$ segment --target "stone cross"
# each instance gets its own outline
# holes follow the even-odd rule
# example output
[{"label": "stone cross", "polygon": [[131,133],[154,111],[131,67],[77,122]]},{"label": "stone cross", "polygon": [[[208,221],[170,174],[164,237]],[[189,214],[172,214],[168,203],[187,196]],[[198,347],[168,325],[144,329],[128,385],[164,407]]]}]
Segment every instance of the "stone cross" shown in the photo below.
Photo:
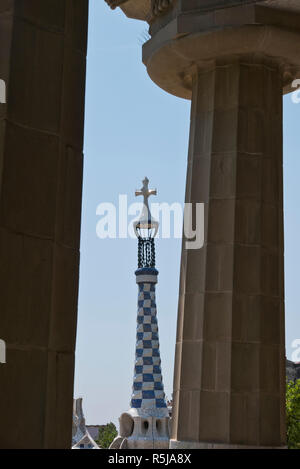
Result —
[{"label": "stone cross", "polygon": [[144,199],[144,204],[148,209],[149,211],[148,203],[148,199],[150,195],[157,195],[157,190],[155,189],[149,189],[149,180],[146,176],[145,179],[143,181],[143,185],[140,191],[135,191],[135,196],[138,196],[143,195]]},{"label": "stone cross", "polygon": [[136,235],[138,236],[137,231],[136,232],[137,227],[145,229],[155,228],[154,238],[156,236],[158,229],[159,223],[152,217],[149,206],[148,199],[151,195],[157,195],[157,189],[149,189],[148,184],[149,186],[149,179],[145,176],[141,190],[135,191],[135,195],[138,196],[142,195],[144,199],[142,211],[138,220],[134,223],[134,227]]}]

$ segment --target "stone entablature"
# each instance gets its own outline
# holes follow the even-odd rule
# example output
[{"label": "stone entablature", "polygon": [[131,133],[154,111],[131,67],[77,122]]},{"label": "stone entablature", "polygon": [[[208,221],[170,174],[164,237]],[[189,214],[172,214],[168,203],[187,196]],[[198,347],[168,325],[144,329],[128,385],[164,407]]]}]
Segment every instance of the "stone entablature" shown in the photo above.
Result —
[{"label": "stone entablature", "polygon": [[175,15],[182,11],[207,11],[227,8],[235,6],[244,6],[252,3],[256,3],[264,1],[266,4],[266,0],[105,0],[108,5],[113,9],[117,8],[119,6],[126,15],[131,18],[147,21],[149,23],[153,23],[157,18],[170,12],[170,10],[174,10]]}]

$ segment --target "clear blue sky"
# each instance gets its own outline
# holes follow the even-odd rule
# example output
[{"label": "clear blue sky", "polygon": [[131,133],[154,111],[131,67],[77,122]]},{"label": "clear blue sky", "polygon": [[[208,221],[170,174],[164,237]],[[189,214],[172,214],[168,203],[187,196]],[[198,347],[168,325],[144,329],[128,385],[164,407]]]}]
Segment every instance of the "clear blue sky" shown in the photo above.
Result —
[{"label": "clear blue sky", "polygon": [[[113,420],[117,425],[119,415],[129,408],[134,364],[137,290],[134,273],[137,256],[137,242],[131,239],[101,240],[96,236],[96,207],[102,202],[118,203],[118,194],[128,194],[128,203],[135,202],[134,189],[141,187],[141,180],[147,174],[152,187],[158,187],[157,202],[184,202],[190,102],[166,94],[151,81],[141,60],[141,47],[148,24],[128,19],[119,9],[111,11],[103,0],[90,0],[90,13],[85,127],[85,149],[79,306],[79,315],[76,358],[75,397],[82,396],[87,423],[100,425]],[[298,239],[300,235],[299,186],[300,164],[299,155],[300,105],[293,104],[289,96],[284,98],[285,238],[286,272],[286,309],[287,355],[291,357],[293,340],[300,337],[300,314],[299,277],[300,251]],[[177,310],[181,240],[161,240],[157,241],[157,267],[160,271],[157,289],[157,301],[163,377],[167,396],[171,396]]]}]

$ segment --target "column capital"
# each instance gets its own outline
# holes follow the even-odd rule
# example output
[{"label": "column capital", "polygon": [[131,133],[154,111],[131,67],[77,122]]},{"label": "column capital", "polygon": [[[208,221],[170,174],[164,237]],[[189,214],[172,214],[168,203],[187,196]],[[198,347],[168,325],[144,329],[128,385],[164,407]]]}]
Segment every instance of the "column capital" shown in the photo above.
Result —
[{"label": "column capital", "polygon": [[288,70],[284,83],[284,92],[292,91],[291,83],[300,71],[300,60],[297,46],[300,36],[300,9],[295,2],[289,2],[288,7],[281,2],[272,2],[272,6],[264,2],[258,2],[246,4],[236,4],[222,9],[219,5],[206,11],[199,7],[196,11],[191,9],[191,2],[186,3],[182,1],[170,17],[166,15],[152,24],[150,28],[151,37],[143,46],[143,61],[152,80],[165,91],[182,98],[191,99],[191,77],[195,66],[204,67],[217,60],[227,60],[248,55],[254,56],[259,55],[277,62]]}]

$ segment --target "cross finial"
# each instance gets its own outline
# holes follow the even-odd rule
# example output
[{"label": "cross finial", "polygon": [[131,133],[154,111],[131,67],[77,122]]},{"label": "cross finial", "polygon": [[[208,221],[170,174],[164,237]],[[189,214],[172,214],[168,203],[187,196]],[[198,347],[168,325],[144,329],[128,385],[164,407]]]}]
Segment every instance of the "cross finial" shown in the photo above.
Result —
[{"label": "cross finial", "polygon": [[154,237],[158,230],[158,226],[159,224],[151,215],[149,207],[148,198],[152,195],[157,195],[157,189],[149,189],[149,180],[146,176],[143,181],[143,185],[141,190],[136,190],[135,193],[136,196],[140,196],[142,195],[144,199],[142,212],[139,218],[135,223],[135,232],[137,227],[142,228],[155,228],[155,232]]},{"label": "cross finial", "polygon": [[149,191],[149,180],[146,176],[143,181],[143,185],[140,191],[135,191],[135,195],[138,196],[143,195],[144,199],[144,204],[147,208],[148,206],[148,199],[150,195],[157,195],[157,190],[155,189],[150,189]]}]

